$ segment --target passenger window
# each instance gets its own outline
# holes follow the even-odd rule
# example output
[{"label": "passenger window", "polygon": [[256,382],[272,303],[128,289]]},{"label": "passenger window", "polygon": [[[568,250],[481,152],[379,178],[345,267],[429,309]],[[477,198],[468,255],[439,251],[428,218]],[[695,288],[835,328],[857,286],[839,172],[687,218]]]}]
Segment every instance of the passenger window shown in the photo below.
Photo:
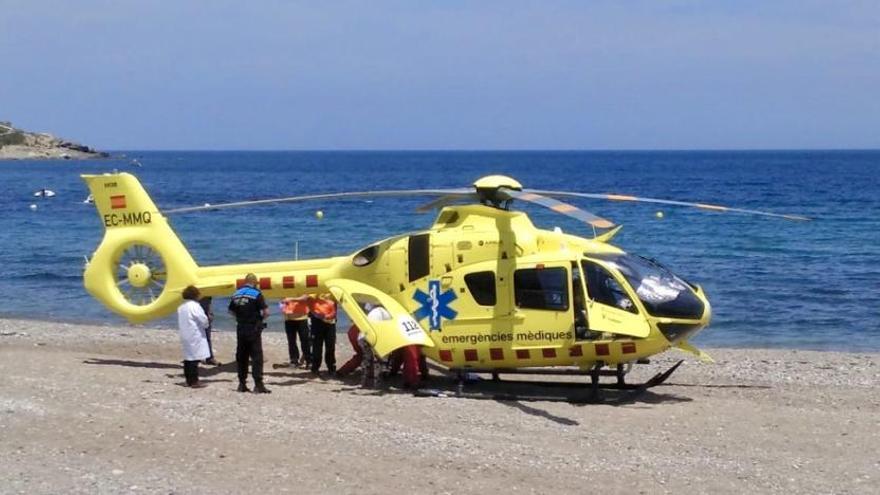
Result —
[{"label": "passenger window", "polygon": [[609,272],[602,267],[594,263],[583,261],[582,264],[583,271],[586,277],[588,298],[598,303],[619,308],[638,315],[638,310],[629,297],[626,292]]},{"label": "passenger window", "polygon": [[515,300],[517,307],[526,308],[562,311],[567,311],[569,306],[568,299],[568,285],[567,269],[561,268],[533,269],[527,269],[517,270],[514,274]]},{"label": "passenger window", "polygon": [[479,305],[492,306],[496,305],[496,294],[495,273],[491,271],[470,273],[464,276],[467,287],[474,299]]},{"label": "passenger window", "polygon": [[408,255],[409,281],[412,282],[428,275],[430,270],[429,247],[429,234],[410,235],[408,242]]}]

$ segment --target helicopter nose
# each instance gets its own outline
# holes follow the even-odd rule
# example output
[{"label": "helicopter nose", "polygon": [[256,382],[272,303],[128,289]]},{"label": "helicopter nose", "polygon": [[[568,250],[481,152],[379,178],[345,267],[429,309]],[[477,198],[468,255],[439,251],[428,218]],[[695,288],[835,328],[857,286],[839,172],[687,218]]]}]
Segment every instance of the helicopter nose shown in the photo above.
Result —
[{"label": "helicopter nose", "polygon": [[670,344],[674,345],[682,341],[685,341],[692,337],[706,326],[701,322],[695,323],[683,323],[678,322],[674,323],[657,323],[658,328]]},{"label": "helicopter nose", "polygon": [[703,307],[702,316],[697,320],[681,322],[661,322],[657,324],[659,330],[670,343],[674,345],[682,341],[686,341],[693,337],[706,327],[711,320],[712,313],[711,306],[700,286],[695,286],[693,292],[701,302]]},{"label": "helicopter nose", "polygon": [[710,302],[705,297],[701,290],[700,295],[704,302],[705,308],[704,314],[702,319],[704,326],[708,326],[711,320],[712,314],[712,310]]}]

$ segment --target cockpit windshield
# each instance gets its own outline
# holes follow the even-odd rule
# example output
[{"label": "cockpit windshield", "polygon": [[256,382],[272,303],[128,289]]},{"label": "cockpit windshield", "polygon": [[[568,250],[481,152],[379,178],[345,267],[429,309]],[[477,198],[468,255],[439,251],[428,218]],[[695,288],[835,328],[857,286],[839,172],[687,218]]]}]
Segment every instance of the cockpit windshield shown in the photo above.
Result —
[{"label": "cockpit windshield", "polygon": [[590,255],[606,262],[621,273],[632,287],[648,312],[655,316],[679,318],[698,319],[702,317],[704,308],[702,301],[695,295],[689,284],[658,263],[643,257],[629,254],[614,254],[612,255]]}]

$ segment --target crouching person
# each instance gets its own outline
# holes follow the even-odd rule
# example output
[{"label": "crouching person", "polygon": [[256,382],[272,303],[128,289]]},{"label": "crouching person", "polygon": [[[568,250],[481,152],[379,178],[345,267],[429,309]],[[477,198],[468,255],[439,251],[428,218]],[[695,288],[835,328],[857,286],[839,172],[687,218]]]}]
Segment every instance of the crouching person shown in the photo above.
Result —
[{"label": "crouching person", "polygon": [[178,320],[178,328],[184,357],[183,366],[186,385],[192,388],[201,388],[205,386],[199,381],[198,372],[198,362],[211,356],[205,330],[209,327],[209,319],[199,303],[200,294],[197,288],[190,285],[185,288],[182,294],[184,301],[177,310]]},{"label": "crouching person", "polygon": [[337,371],[337,376],[342,377],[347,376],[358,368],[362,363],[364,354],[363,349],[361,333],[359,329],[356,325],[352,325],[347,332],[348,337],[354,353],[350,359]]},{"label": "crouching person", "polygon": [[361,382],[362,388],[375,388],[378,384],[378,380],[379,362],[372,348],[366,340],[366,336],[356,325],[352,325],[348,332],[348,337],[354,352],[352,356],[337,372],[337,377],[343,377],[349,375],[358,368],[362,366],[363,373]]},{"label": "crouching person", "polygon": [[[347,333],[355,355],[338,371],[338,376],[344,376],[354,371],[359,366],[363,366],[362,384],[363,388],[375,388],[378,384],[379,360],[374,351],[366,339],[366,334],[359,329],[356,325],[352,325]],[[363,308],[367,313],[367,319],[371,321],[383,321],[392,319],[391,315],[385,308],[378,304],[366,303]]]}]

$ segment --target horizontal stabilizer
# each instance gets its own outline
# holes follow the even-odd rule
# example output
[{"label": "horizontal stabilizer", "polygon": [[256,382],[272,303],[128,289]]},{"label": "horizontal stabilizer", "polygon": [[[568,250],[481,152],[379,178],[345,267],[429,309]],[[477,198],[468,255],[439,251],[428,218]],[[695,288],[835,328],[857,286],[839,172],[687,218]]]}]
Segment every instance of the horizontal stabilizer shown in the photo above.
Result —
[{"label": "horizontal stabilizer", "polygon": [[691,354],[697,357],[701,362],[708,363],[715,363],[714,359],[707,353],[697,348],[685,341],[680,341],[675,347],[680,350],[687,353]]}]

